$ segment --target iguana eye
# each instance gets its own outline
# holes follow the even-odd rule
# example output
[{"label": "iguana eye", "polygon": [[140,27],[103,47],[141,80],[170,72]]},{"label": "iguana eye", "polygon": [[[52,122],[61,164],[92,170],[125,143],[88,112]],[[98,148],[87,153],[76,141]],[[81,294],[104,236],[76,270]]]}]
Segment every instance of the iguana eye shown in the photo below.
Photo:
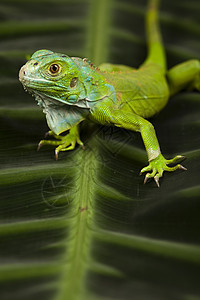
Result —
[{"label": "iguana eye", "polygon": [[72,78],[72,79],[70,83],[70,87],[72,88],[76,86],[78,81],[78,79],[79,78],[76,77]]},{"label": "iguana eye", "polygon": [[52,64],[49,68],[49,72],[53,75],[59,74],[58,73],[60,70],[60,66],[57,64]]}]

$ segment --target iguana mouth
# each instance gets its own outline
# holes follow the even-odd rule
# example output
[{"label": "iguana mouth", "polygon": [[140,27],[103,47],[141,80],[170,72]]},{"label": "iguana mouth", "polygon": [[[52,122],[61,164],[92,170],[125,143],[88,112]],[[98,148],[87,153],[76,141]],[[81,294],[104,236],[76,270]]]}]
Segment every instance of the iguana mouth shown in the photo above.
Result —
[{"label": "iguana mouth", "polygon": [[21,82],[24,87],[24,89],[29,91],[30,90],[35,90],[40,91],[42,92],[52,88],[55,91],[60,91],[61,90],[65,92],[68,92],[69,90],[68,88],[59,84],[56,84],[56,82],[52,82],[52,81],[39,78],[37,78],[37,79],[26,76],[22,76],[24,77],[19,77],[20,82]]}]

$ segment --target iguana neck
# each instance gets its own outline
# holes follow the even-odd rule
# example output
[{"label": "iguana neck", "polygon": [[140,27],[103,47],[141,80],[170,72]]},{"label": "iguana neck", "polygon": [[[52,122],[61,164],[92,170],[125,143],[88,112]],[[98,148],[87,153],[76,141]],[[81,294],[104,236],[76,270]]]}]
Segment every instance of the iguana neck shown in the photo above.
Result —
[{"label": "iguana neck", "polygon": [[[72,57],[72,59],[76,64],[79,70],[81,70],[80,73],[80,80],[83,86],[82,92],[80,94],[78,99],[74,101],[72,98],[71,103],[71,104],[80,107],[87,108],[92,109],[98,102],[107,98],[112,102],[115,103],[116,101],[115,90],[113,86],[109,83],[108,83],[106,79],[103,75],[98,68],[97,68],[91,63],[86,59],[82,59],[77,57]],[[68,100],[69,102],[70,100],[70,96]]]}]

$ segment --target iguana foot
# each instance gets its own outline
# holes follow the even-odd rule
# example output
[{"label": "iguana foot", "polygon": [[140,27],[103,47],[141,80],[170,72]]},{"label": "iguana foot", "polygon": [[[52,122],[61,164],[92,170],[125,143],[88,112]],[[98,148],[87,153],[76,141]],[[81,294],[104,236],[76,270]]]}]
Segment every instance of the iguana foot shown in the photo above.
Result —
[{"label": "iguana foot", "polygon": [[178,155],[172,159],[168,160],[165,159],[162,155],[163,154],[159,154],[156,158],[149,162],[149,165],[141,170],[140,175],[141,175],[145,172],[153,171],[151,173],[147,173],[144,180],[144,185],[148,180],[150,178],[154,178],[155,181],[158,187],[160,186],[159,183],[159,178],[162,177],[164,171],[170,171],[168,172],[174,171],[178,169],[184,170],[188,170],[185,167],[180,164],[177,164],[177,165],[173,167],[170,167],[167,165],[172,164],[184,159],[184,156]]},{"label": "iguana foot", "polygon": [[50,131],[45,135],[45,137],[49,136],[53,136],[58,141],[50,140],[42,140],[39,142],[37,150],[38,150],[44,145],[50,145],[57,146],[55,150],[55,154],[56,160],[58,159],[58,155],[60,151],[65,151],[72,150],[75,148],[76,144],[77,143],[82,146],[83,149],[84,147],[84,145],[82,141],[80,140],[79,135],[75,134],[74,132],[70,132],[66,135],[64,136],[56,135],[54,132]]}]

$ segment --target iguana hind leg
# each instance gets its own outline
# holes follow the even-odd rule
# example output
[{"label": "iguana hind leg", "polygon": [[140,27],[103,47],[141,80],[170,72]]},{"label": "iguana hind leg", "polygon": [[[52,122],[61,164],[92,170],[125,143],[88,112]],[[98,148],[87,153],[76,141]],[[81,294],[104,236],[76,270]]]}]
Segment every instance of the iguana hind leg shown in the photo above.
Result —
[{"label": "iguana hind leg", "polygon": [[187,61],[182,63],[171,68],[167,73],[167,78],[170,90],[170,95],[173,95],[184,89],[193,90],[197,89],[196,90],[200,91],[200,61],[198,60],[189,60]]}]

